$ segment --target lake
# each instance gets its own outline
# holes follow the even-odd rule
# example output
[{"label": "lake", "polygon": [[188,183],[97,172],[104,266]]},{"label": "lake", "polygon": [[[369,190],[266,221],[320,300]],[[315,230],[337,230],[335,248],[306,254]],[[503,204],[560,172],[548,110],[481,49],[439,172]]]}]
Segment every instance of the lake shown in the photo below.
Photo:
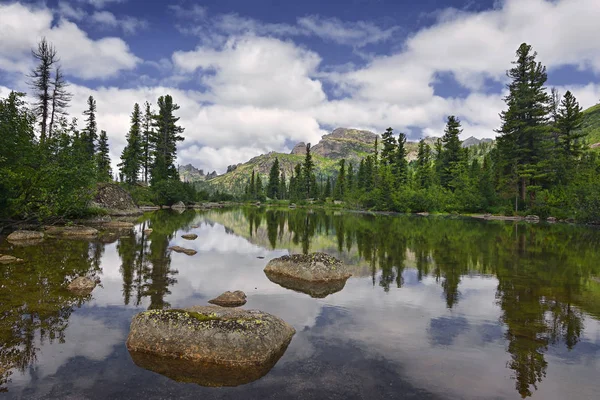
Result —
[{"label": "lake", "polygon": [[[252,208],[205,211],[159,211],[137,218],[134,233],[105,234],[92,241],[46,239],[40,246],[13,246],[0,236],[0,253],[21,257],[26,263],[0,265],[0,399],[277,399],[281,398],[324,399],[598,399],[600,387],[600,231],[591,227],[487,221],[466,218],[375,215],[317,210]],[[201,305],[227,290],[243,290],[249,298],[244,308],[266,310],[291,324],[297,331],[284,355],[264,377],[241,386],[216,388],[178,382],[135,365],[125,345],[132,317],[140,311]],[[342,259],[353,274],[341,291],[320,298],[285,288],[269,280],[262,271],[270,259],[291,253],[305,253],[321,251]],[[66,290],[66,284],[76,275],[97,276],[102,282],[89,296],[77,296]],[[194,257],[169,251],[173,244],[198,250]],[[198,238],[192,241],[181,238],[183,233],[196,233]]]}]

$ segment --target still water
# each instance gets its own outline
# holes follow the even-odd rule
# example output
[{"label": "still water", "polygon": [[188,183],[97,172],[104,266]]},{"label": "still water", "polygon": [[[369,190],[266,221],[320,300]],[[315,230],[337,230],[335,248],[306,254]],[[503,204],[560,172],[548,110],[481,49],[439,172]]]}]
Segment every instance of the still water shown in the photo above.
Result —
[{"label": "still water", "polygon": [[[600,231],[591,228],[563,225],[534,225],[452,218],[369,215],[336,212],[247,208],[204,212],[154,212],[139,218],[134,232],[103,236],[93,241],[64,241],[48,239],[36,246],[13,246],[0,237],[0,252],[26,259],[24,264],[0,265],[0,399],[190,399],[203,398],[404,399],[596,399],[600,397]],[[249,296],[245,308],[262,310],[281,317],[298,331],[284,355],[266,377],[238,387],[211,388],[176,381],[134,365],[125,345],[131,319],[138,311],[199,305],[227,290],[242,290]],[[285,254],[322,251],[342,259],[354,273],[341,291],[320,299],[284,288],[268,280],[263,271],[268,260]],[[64,288],[73,276],[85,274],[98,277],[102,282],[89,296],[77,297]],[[197,250],[195,257],[168,251],[173,244]],[[179,236],[187,232],[199,234],[195,241],[186,241]]]}]

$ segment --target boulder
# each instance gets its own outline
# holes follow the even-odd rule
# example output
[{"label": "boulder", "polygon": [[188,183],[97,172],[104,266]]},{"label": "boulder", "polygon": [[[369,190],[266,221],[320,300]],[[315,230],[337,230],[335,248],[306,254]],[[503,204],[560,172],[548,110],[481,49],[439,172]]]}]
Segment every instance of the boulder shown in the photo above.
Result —
[{"label": "boulder", "polygon": [[72,226],[49,226],[45,227],[45,234],[52,237],[62,238],[69,239],[88,239],[96,237],[98,234],[98,230],[90,227],[78,225]]},{"label": "boulder", "polygon": [[24,262],[24,260],[13,256],[8,255],[4,255],[0,254],[0,264],[5,264],[20,263]]},{"label": "boulder", "polygon": [[181,201],[179,201],[171,206],[172,209],[185,209],[186,207],[186,205]]},{"label": "boulder", "polygon": [[97,193],[91,205],[104,209],[111,215],[132,215],[139,214],[142,212],[137,206],[133,200],[129,192],[128,192],[119,185],[110,183],[98,184]]},{"label": "boulder", "polygon": [[244,305],[246,302],[246,294],[242,291],[237,290],[233,292],[228,291],[215,298],[208,301],[209,303],[224,307],[238,307]]},{"label": "boulder", "polygon": [[13,232],[7,236],[7,240],[10,242],[24,241],[37,240],[41,240],[44,236],[43,232],[35,231],[22,230],[18,230]]},{"label": "boulder", "polygon": [[94,289],[96,285],[95,281],[87,277],[76,277],[68,286],[68,290],[81,294],[89,294]]},{"label": "boulder", "polygon": [[298,254],[271,259],[265,268],[264,271],[269,280],[286,288],[302,292],[314,297],[322,298],[328,295],[342,290],[351,274],[341,261],[324,253],[313,253],[308,255]]},{"label": "boulder", "polygon": [[187,255],[192,256],[196,254],[198,252],[192,249],[188,249],[178,246],[172,246],[167,249],[180,253],[183,253]]},{"label": "boulder", "polygon": [[180,236],[184,239],[190,240],[194,240],[199,236],[196,234],[185,234]]},{"label": "boulder", "polygon": [[108,229],[133,229],[135,225],[131,222],[121,221],[109,221],[111,222],[104,223],[101,227]]},{"label": "boulder", "polygon": [[276,363],[286,350],[295,332],[294,328],[275,316],[258,310],[246,310],[213,306],[198,306],[180,310],[153,310],[140,313],[133,318],[126,344],[134,362],[139,366],[161,374],[180,382],[191,382],[206,386],[235,386],[251,382],[265,375]]}]

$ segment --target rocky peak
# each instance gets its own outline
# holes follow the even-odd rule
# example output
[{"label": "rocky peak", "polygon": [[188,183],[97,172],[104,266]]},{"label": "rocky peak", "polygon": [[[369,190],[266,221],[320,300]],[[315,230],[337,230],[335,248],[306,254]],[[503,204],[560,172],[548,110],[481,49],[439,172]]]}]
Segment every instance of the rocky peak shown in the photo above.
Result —
[{"label": "rocky peak", "polygon": [[322,136],[324,140],[333,139],[355,140],[360,142],[369,143],[374,143],[378,135],[372,132],[364,130],[351,129],[343,128],[337,128],[330,134]]},{"label": "rocky peak", "polygon": [[299,142],[301,143],[296,144],[292,150],[290,154],[295,155],[305,155],[306,153],[306,144],[303,142]]}]

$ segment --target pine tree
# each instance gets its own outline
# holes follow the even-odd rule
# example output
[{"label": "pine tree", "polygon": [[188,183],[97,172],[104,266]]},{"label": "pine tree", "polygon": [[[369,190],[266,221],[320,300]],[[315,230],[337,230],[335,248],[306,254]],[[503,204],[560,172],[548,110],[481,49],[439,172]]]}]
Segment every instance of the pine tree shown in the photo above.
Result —
[{"label": "pine tree", "polygon": [[440,157],[441,166],[440,167],[440,184],[445,188],[450,188],[450,183],[454,178],[454,170],[459,162],[463,159],[463,153],[459,136],[462,131],[460,121],[454,116],[448,116],[447,123],[442,140],[443,146]]},{"label": "pine tree", "polygon": [[111,160],[110,160],[108,140],[107,136],[106,131],[102,130],[100,133],[98,147],[98,153],[96,154],[97,162],[96,160],[97,170],[97,178],[99,182],[107,182],[111,181],[112,177]]},{"label": "pine tree", "polygon": [[159,96],[158,103],[159,113],[153,116],[153,127],[156,129],[152,136],[152,141],[153,157],[151,168],[151,178],[152,184],[165,180],[174,180],[178,179],[178,175],[175,163],[177,148],[177,142],[185,140],[180,134],[185,130],[177,124],[180,118],[174,116],[174,112],[179,110],[179,106],[174,103],[171,95]]},{"label": "pine tree", "polygon": [[263,190],[262,180],[260,174],[256,174],[255,189],[256,195],[255,193],[255,198],[257,199],[261,199],[263,196],[264,195]]},{"label": "pine tree", "polygon": [[395,157],[395,161],[392,170],[393,175],[394,175],[397,187],[404,185],[407,181],[408,169],[408,163],[406,158],[407,154],[407,151],[405,147],[406,141],[406,136],[404,133],[400,133],[397,142],[397,147],[394,155]]},{"label": "pine tree", "polygon": [[346,193],[347,195],[351,195],[354,191],[355,187],[355,181],[353,165],[354,164],[350,163],[349,162],[348,167],[346,174]]},{"label": "pine tree", "polygon": [[48,122],[52,100],[52,81],[51,74],[54,64],[58,61],[56,49],[43,37],[37,46],[37,50],[32,50],[32,55],[38,63],[29,76],[32,80],[28,83],[33,92],[33,96],[35,100],[32,111],[39,121],[40,133],[40,142],[43,144],[47,138]]},{"label": "pine tree", "polygon": [[381,161],[383,165],[393,165],[396,159],[394,152],[395,153],[396,148],[396,140],[393,135],[393,130],[390,126],[382,135],[382,141],[383,147],[381,153]]},{"label": "pine tree", "polygon": [[67,91],[68,84],[65,80],[59,65],[55,69],[54,79],[52,83],[51,106],[50,119],[50,123],[48,127],[48,138],[52,138],[55,122],[62,116],[66,115],[66,111],[72,98],[72,94]]},{"label": "pine tree", "polygon": [[280,175],[278,158],[276,157],[274,161],[270,170],[268,183],[267,188],[267,197],[274,199],[281,199],[281,196],[279,192],[280,185],[279,178]]},{"label": "pine tree", "polygon": [[255,172],[253,169],[252,172],[249,185],[249,192],[251,199],[256,199],[257,195],[256,184]]},{"label": "pine tree", "polygon": [[284,169],[283,171],[282,169],[281,174],[279,181],[279,185],[278,194],[280,199],[284,199],[288,198],[287,190],[286,185],[286,177]]},{"label": "pine tree", "polygon": [[544,177],[544,161],[548,156],[549,132],[548,118],[550,98],[544,86],[547,79],[546,68],[540,63],[535,61],[537,53],[533,52],[531,47],[524,42],[516,52],[517,60],[513,62],[514,66],[508,72],[508,77],[512,79],[508,85],[509,93],[505,98],[508,109],[500,114],[502,126],[499,130],[498,146],[503,172],[506,178],[503,186],[514,188],[521,199],[525,200],[528,193],[530,202],[535,201],[535,193]]},{"label": "pine tree", "polygon": [[330,197],[331,197],[331,181],[330,177],[327,177],[327,181],[324,189],[322,198],[325,200]]},{"label": "pine tree", "polygon": [[142,166],[143,170],[144,182],[148,183],[148,177],[152,160],[152,137],[154,136],[153,125],[153,115],[149,101],[144,104],[144,114],[142,120]]},{"label": "pine tree", "polygon": [[341,159],[339,163],[340,167],[336,182],[334,189],[334,200],[343,200],[345,193],[346,180],[345,163],[345,159]]},{"label": "pine tree", "polygon": [[128,184],[137,184],[139,173],[142,166],[143,156],[141,139],[141,111],[138,103],[135,103],[131,118],[131,126],[126,138],[127,139],[127,143],[121,155],[121,162],[119,165],[121,173]]},{"label": "pine tree", "polygon": [[583,118],[582,109],[575,97],[569,90],[564,95],[557,113],[556,124],[559,144],[568,164],[572,163],[580,156],[583,146],[583,140],[587,133],[580,131]]},{"label": "pine tree", "polygon": [[310,150],[311,150],[311,145],[309,142],[306,146],[306,151],[305,158],[304,162],[302,166],[302,172],[304,179],[304,198],[310,198],[313,190],[311,186],[311,178],[313,174],[314,164]]},{"label": "pine tree", "polygon": [[85,121],[86,125],[82,133],[82,139],[85,144],[85,149],[88,157],[93,158],[96,150],[97,133],[96,112],[96,102],[93,96],[89,96],[87,103],[89,108],[83,113],[86,117]]},{"label": "pine tree", "polygon": [[427,188],[431,185],[432,181],[431,172],[431,149],[429,145],[422,139],[419,143],[418,148],[418,153],[416,163],[416,182],[418,187],[423,188]]}]

